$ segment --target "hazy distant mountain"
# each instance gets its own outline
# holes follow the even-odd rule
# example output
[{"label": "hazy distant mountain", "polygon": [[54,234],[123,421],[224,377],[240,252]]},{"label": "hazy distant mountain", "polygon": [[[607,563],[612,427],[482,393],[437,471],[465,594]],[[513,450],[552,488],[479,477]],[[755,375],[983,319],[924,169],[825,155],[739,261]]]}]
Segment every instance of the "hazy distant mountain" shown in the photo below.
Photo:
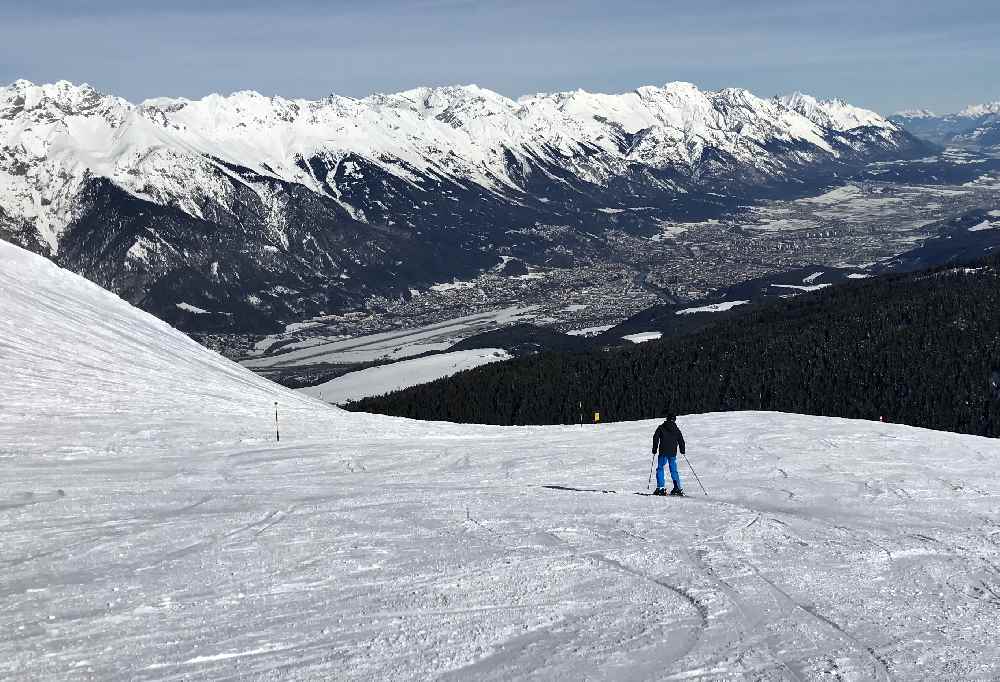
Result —
[{"label": "hazy distant mountain", "polygon": [[552,244],[531,235],[536,225],[564,225],[599,237],[621,210],[641,209],[625,229],[645,230],[664,218],[710,215],[736,203],[808,187],[875,159],[904,158],[926,153],[928,147],[891,121],[840,101],[820,101],[801,94],[766,100],[738,88],[705,93],[684,82],[615,95],[574,92],[532,95],[515,101],[476,86],[425,88],[361,99],[333,96],[312,102],[242,92],[196,100],[160,98],[137,104],[67,81],[41,86],[22,80],[0,89],[0,235],[40,252],[186,329],[264,329],[295,318],[353,306],[374,295],[407,296],[410,288],[469,274],[497,263],[496,250],[515,241],[543,261]]},{"label": "hazy distant mountain", "polygon": [[915,110],[904,110],[896,113],[889,119],[919,119],[938,118],[937,114],[927,109],[919,109]]},{"label": "hazy distant mountain", "polygon": [[939,116],[926,110],[902,111],[889,118],[917,136],[938,144],[953,145],[964,145],[987,148],[1000,145],[1000,101],[984,104],[972,105],[956,113]]}]

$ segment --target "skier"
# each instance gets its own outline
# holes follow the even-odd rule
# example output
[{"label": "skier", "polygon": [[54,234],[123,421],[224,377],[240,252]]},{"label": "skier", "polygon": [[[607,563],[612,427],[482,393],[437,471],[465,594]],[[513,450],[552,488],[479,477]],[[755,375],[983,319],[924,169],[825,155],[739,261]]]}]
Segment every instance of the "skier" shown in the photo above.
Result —
[{"label": "skier", "polygon": [[664,422],[654,431],[652,453],[658,453],[656,473],[657,487],[653,494],[663,496],[667,495],[665,488],[664,465],[669,465],[673,488],[668,494],[674,496],[684,496],[676,462],[678,447],[681,454],[685,454],[685,444],[683,436],[676,423],[676,417],[672,413],[668,413]]}]

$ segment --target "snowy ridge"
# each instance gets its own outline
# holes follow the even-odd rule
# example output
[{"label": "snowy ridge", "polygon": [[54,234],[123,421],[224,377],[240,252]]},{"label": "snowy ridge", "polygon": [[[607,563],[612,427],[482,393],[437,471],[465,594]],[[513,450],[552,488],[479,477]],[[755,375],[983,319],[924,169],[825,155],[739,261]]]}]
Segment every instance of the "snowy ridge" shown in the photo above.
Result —
[{"label": "snowy ridge", "polygon": [[900,124],[916,136],[939,144],[964,146],[969,145],[986,149],[1000,147],[1000,101],[989,103],[971,105],[959,112],[940,116],[927,112],[901,112],[889,118],[895,122]]},{"label": "snowy ridge", "polygon": [[[500,249],[522,243],[528,262],[548,262],[548,250],[574,242],[581,230],[602,240],[624,223],[614,211],[643,208],[628,217],[628,230],[652,229],[664,220],[715,215],[760,196],[799,192],[823,185],[872,161],[925,155],[927,145],[877,115],[843,104],[798,96],[794,102],[805,114],[776,99],[762,99],[741,88],[704,92],[689,83],[670,83],[613,96],[579,91],[525,96],[516,101],[475,85],[418,89],[357,99],[333,95],[319,100],[266,97],[251,90],[199,99],[153,98],[137,104],[63,81],[49,86],[19,81],[0,89],[0,237],[47,256],[188,332],[269,333],[292,321],[353,309],[379,298],[397,299],[438,282],[466,281],[495,265]],[[567,229],[556,240],[522,239],[518,231],[552,225]]]},{"label": "snowy ridge", "polygon": [[840,131],[847,131],[861,127],[872,127],[895,130],[896,125],[872,111],[853,106],[839,99],[825,100],[819,100],[811,96],[797,92],[790,95],[779,97],[779,101],[790,109],[797,112],[816,124],[829,129]]},{"label": "snowy ridge", "polygon": [[[772,413],[681,415],[688,456],[711,495],[702,496],[685,460],[680,463],[688,500],[643,496],[650,463],[649,442],[657,421],[600,425],[504,428],[409,421],[342,412],[254,377],[100,288],[34,255],[0,241],[0,398],[5,414],[0,423],[0,552],[4,573],[0,606],[0,678],[37,680],[230,679],[752,679],[995,679],[1000,673],[996,596],[1000,590],[998,442],[889,424]],[[281,410],[282,440],[273,438],[273,401]]]},{"label": "snowy ridge", "polygon": [[[86,86],[64,82],[40,86],[22,80],[0,89],[0,207],[9,215],[36,221],[43,239],[55,251],[61,232],[74,217],[77,196],[87,179],[104,176],[137,197],[175,207],[201,219],[209,203],[231,204],[229,179],[234,177],[268,202],[271,198],[262,184],[234,174],[232,167],[250,169],[256,174],[306,186],[317,193],[340,198],[355,169],[350,161],[338,181],[336,171],[319,178],[307,162],[317,157],[336,170],[341,159],[360,157],[399,179],[419,187],[426,177],[445,177],[498,192],[523,192],[533,163],[542,158],[571,169],[580,178],[601,185],[633,162],[655,167],[697,168],[705,149],[718,149],[766,174],[780,174],[784,162],[763,152],[764,145],[776,141],[804,145],[803,154],[836,157],[843,153],[830,145],[829,132],[871,127],[897,133],[895,125],[870,112],[836,100],[825,102],[800,94],[778,100],[764,100],[741,88],[704,93],[689,83],[671,83],[618,95],[572,92],[534,95],[514,101],[478,86],[426,88],[356,99],[334,95],[317,101],[263,96],[251,90],[197,100],[157,98],[136,105]],[[353,217],[365,221],[367,207],[342,199],[343,206]]]},{"label": "snowy ridge", "polygon": [[892,115],[894,117],[910,119],[938,118],[938,115],[927,109],[918,109],[916,110],[904,110],[897,112]]},{"label": "snowy ridge", "polygon": [[955,114],[960,117],[971,118],[975,118],[997,114],[1000,114],[1000,100],[989,103],[972,105]]}]

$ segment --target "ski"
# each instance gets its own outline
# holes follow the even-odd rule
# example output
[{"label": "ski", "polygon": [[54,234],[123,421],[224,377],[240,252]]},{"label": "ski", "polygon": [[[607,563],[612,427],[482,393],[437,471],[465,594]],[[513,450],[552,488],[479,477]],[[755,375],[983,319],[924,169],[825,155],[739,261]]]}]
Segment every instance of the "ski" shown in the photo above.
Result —
[{"label": "ski", "polygon": [[[551,490],[570,492],[583,492],[607,494],[617,494],[621,491],[610,489],[597,489],[577,488],[569,486],[555,485],[542,485],[539,487]],[[656,495],[651,492],[636,491],[632,494],[643,496],[654,497],[673,497],[680,498],[687,497],[684,493],[676,494]]]}]

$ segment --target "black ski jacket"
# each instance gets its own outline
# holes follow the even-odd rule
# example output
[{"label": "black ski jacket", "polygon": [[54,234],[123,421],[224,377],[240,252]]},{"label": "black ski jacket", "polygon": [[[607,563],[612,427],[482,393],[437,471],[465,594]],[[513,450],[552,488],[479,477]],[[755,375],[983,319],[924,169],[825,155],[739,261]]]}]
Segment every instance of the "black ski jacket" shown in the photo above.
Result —
[{"label": "black ski jacket", "polygon": [[661,455],[666,455],[672,457],[676,457],[678,448],[683,455],[685,452],[685,444],[683,436],[675,422],[665,421],[655,430],[653,438],[653,452],[657,452]]}]

